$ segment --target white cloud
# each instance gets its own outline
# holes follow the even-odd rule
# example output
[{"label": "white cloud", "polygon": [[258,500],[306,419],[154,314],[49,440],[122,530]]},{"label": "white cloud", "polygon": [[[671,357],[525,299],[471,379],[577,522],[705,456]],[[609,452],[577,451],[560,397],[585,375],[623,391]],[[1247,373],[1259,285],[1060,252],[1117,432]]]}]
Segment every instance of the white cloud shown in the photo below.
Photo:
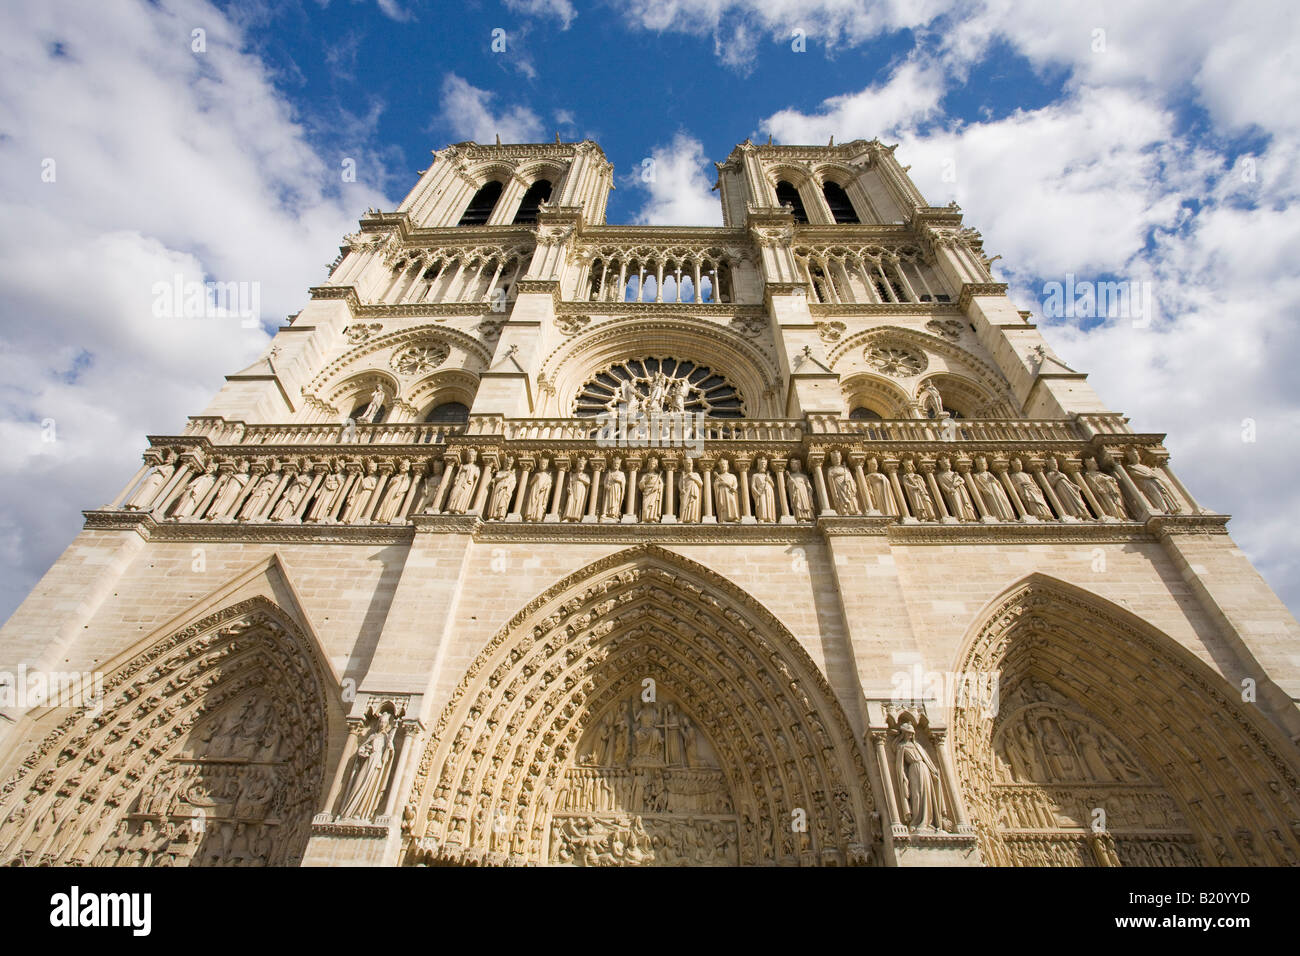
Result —
[{"label": "white cloud", "polygon": [[440,119],[455,135],[484,144],[493,144],[499,134],[502,143],[526,143],[539,141],[542,137],[542,122],[532,110],[516,104],[503,112],[493,114],[491,105],[496,95],[473,86],[456,74],[448,73],[442,83]]},{"label": "white cloud", "polygon": [[567,30],[577,16],[577,12],[570,0],[505,0],[506,7],[514,12],[530,16],[544,17],[549,16],[559,20],[562,29]]},{"label": "white cloud", "polygon": [[[304,287],[320,281],[342,235],[366,207],[392,205],[373,188],[341,182],[339,156],[318,155],[273,87],[263,63],[243,53],[243,38],[214,7],[194,0],[178,0],[165,7],[138,5],[87,6],[67,1],[0,9],[7,54],[0,66],[0,108],[6,135],[0,139],[0,217],[10,226],[0,233],[0,301],[6,346],[0,359],[0,526],[7,542],[0,554],[0,613],[12,610],[80,528],[79,509],[110,501],[138,465],[146,433],[174,434],[211,399],[225,374],[245,366],[266,346],[267,334],[232,319],[157,318],[152,312],[154,283],[183,279],[257,283],[266,325],[301,306]],[[191,52],[191,25],[204,24],[207,52]],[[54,160],[55,182],[41,181],[45,159]],[[382,170],[369,177],[363,160],[357,178],[383,180]]]},{"label": "white cloud", "polygon": [[684,132],[678,132],[668,146],[658,146],[623,180],[628,186],[646,191],[648,196],[633,222],[648,225],[715,226],[723,224],[718,195],[711,190],[715,179],[705,171],[710,165],[700,142]]},{"label": "white cloud", "polygon": [[913,125],[937,113],[945,86],[937,64],[923,65],[913,60],[898,67],[886,82],[856,92],[828,98],[816,114],[809,115],[793,109],[782,110],[765,119],[759,128],[765,133],[770,133],[778,142],[794,144],[826,143],[832,135],[842,142],[861,137],[867,139],[888,134],[902,127]]}]

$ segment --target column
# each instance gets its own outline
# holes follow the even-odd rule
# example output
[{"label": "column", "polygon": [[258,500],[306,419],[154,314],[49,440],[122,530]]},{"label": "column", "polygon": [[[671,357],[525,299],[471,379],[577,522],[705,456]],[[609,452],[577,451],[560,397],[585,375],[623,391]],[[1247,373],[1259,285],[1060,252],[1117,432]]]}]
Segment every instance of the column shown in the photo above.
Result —
[{"label": "column", "polygon": [[1043,490],[1050,507],[1061,520],[1067,520],[1067,514],[1045,476],[1043,463],[1037,461],[1031,461],[1028,465],[1026,470],[1030,472],[1036,482]]},{"label": "column", "polygon": [[941,493],[934,476],[935,466],[933,462],[922,462],[919,469],[924,476],[932,497],[935,503],[935,510],[941,521],[956,521],[948,511],[946,500]]},{"label": "column", "polygon": [[424,463],[420,462],[413,465],[410,472],[411,483],[393,520],[398,523],[405,521],[420,486],[422,477],[426,467]]},{"label": "column", "polygon": [[626,507],[623,522],[630,523],[637,521],[637,513],[636,506],[638,489],[637,484],[639,476],[640,459],[631,458],[627,459],[627,470]]},{"label": "column", "polygon": [[567,458],[557,458],[555,462],[556,472],[551,493],[549,507],[547,513],[544,517],[544,521],[558,521],[560,505],[569,468],[569,462]]},{"label": "column", "polygon": [[992,520],[983,501],[981,492],[973,483],[970,477],[971,471],[971,463],[966,460],[959,460],[953,465],[954,469],[964,480],[973,505],[981,522],[988,522]]},{"label": "column", "polygon": [[300,522],[308,509],[313,496],[320,487],[328,471],[328,465],[323,461],[316,464],[313,468],[313,480],[306,493],[294,512],[293,519]]},{"label": "column", "polygon": [[479,481],[476,495],[468,512],[481,518],[485,507],[486,501],[491,485],[491,475],[495,472],[497,465],[497,458],[495,454],[481,456]]},{"label": "column", "polygon": [[752,511],[749,477],[749,471],[751,460],[747,458],[736,457],[734,461],[738,474],[738,481],[740,488],[740,524],[756,523]]},{"label": "column", "polygon": [[831,506],[827,491],[823,466],[823,458],[821,454],[808,454],[807,458],[809,471],[813,474],[814,482],[820,507],[820,514],[832,516],[838,514]]},{"label": "column", "polygon": [[605,467],[604,459],[596,458],[591,461],[592,471],[592,479],[588,498],[586,515],[584,520],[594,522],[598,520],[598,503],[601,492],[601,476]]},{"label": "column", "polygon": [[778,523],[787,523],[793,520],[790,514],[788,499],[788,491],[785,476],[787,464],[784,460],[773,460],[770,465],[776,490],[776,496],[778,508]]},{"label": "column", "polygon": [[116,498],[107,506],[107,510],[116,510],[120,507],[130,491],[137,485],[148,471],[160,465],[162,460],[155,455],[151,456],[146,452],[146,460]]},{"label": "column", "polygon": [[704,482],[701,523],[717,523],[713,511],[712,478],[714,462],[701,460],[699,464],[704,478]]},{"label": "column", "polygon": [[900,517],[905,520],[909,519],[914,520],[910,513],[910,505],[902,490],[898,477],[899,463],[895,461],[881,463],[887,477],[894,497],[898,507]]},{"label": "column", "polygon": [[394,466],[389,462],[381,462],[377,469],[377,478],[376,485],[371,497],[357,523],[370,523],[378,509],[380,503],[389,483],[393,480]]},{"label": "column", "polygon": [[[677,463],[676,458],[665,458],[663,462],[663,472],[665,485],[664,494],[664,507],[661,519],[662,523],[675,523],[677,519],[675,512],[675,495]],[[679,276],[678,288],[680,288],[680,278]]]},{"label": "column", "polygon": [[862,514],[867,515],[872,514],[872,506],[865,479],[863,464],[866,455],[861,452],[852,452],[848,456],[854,475],[859,497],[862,503]]},{"label": "column", "polygon": [[1092,490],[1083,479],[1081,472],[1081,463],[1073,461],[1062,461],[1060,465],[1062,472],[1078,487],[1094,516],[1101,520],[1105,519],[1106,513],[1095,496]]},{"label": "column", "polygon": [[970,826],[956,784],[956,779],[947,742],[946,731],[930,729],[930,734],[940,758],[940,765],[944,788],[959,833],[970,831]]},{"label": "column", "polygon": [[535,462],[530,459],[522,459],[520,463],[520,477],[514,492],[514,501],[507,516],[507,520],[516,521],[522,521],[522,507]]},{"label": "column", "polygon": [[1003,461],[997,460],[989,464],[989,468],[996,476],[1001,483],[1020,520],[1025,521],[1029,516],[1014,486],[1009,479],[1008,471],[1009,465]]},{"label": "column", "polygon": [[192,453],[186,453],[181,456],[177,469],[172,478],[157,495],[154,500],[157,504],[150,508],[150,512],[157,518],[161,518],[166,512],[179,488],[183,487],[188,480],[201,469],[201,460]]}]

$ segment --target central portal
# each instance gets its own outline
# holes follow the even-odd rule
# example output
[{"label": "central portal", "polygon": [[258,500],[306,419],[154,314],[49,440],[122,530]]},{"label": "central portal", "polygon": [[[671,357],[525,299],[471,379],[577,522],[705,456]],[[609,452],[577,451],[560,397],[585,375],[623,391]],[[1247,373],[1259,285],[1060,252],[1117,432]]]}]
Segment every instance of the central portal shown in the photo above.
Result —
[{"label": "central portal", "polygon": [[739,861],[739,822],[726,776],[719,767],[714,747],[678,700],[649,688],[615,703],[589,730],[578,747],[576,765],[566,769],[550,821],[549,861],[555,864],[589,866],[620,865],[737,865]]}]

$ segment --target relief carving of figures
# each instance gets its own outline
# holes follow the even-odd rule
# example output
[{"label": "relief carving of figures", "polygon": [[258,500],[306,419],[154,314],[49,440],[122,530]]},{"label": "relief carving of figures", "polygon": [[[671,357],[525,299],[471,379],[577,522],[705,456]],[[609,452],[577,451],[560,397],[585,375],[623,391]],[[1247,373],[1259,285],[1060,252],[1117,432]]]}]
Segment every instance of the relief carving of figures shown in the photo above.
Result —
[{"label": "relief carving of figures", "polygon": [[567,498],[563,513],[563,519],[567,521],[581,521],[585,512],[588,496],[592,483],[592,475],[587,472],[587,460],[585,456],[580,456],[570,473],[568,481]]},{"label": "relief carving of figures", "polygon": [[336,466],[335,470],[327,473],[323,480],[315,498],[306,515],[306,520],[314,522],[326,520],[331,515],[344,481],[343,476]]},{"label": "relief carving of figures", "polygon": [[1012,505],[996,475],[988,470],[987,459],[981,456],[975,460],[975,471],[971,476],[975,489],[980,495],[988,514],[1002,521],[1015,521],[1016,514]]},{"label": "relief carving of figures", "polygon": [[807,473],[803,472],[799,458],[790,458],[788,466],[788,470],[785,476],[789,498],[791,511],[797,521],[810,521],[814,519],[813,491],[811,482]]},{"label": "relief carving of figures", "polygon": [[350,776],[340,804],[339,817],[369,819],[381,810],[380,801],[387,788],[393,765],[394,743],[397,725],[391,712],[383,709],[379,714],[372,716],[361,730],[361,742],[354,757]]},{"label": "relief carving of figures", "polygon": [[376,464],[372,461],[367,464],[365,475],[353,486],[341,520],[345,523],[351,523],[360,519],[364,514],[369,504],[378,482]]},{"label": "relief carving of figures", "polygon": [[1128,515],[1124,505],[1120,484],[1112,475],[1099,470],[1097,462],[1092,458],[1085,458],[1084,462],[1085,466],[1084,479],[1094,495],[1106,516],[1127,521]]},{"label": "relief carving of figures", "polygon": [[499,520],[504,519],[507,515],[517,483],[517,479],[515,471],[515,457],[507,455],[501,468],[497,470],[492,480],[488,509],[488,518]]},{"label": "relief carving of figures", "polygon": [[1046,461],[1045,477],[1066,514],[1072,517],[1087,519],[1091,516],[1080,489],[1068,476],[1059,470],[1057,460],[1050,456]]},{"label": "relief carving of figures", "polygon": [[900,514],[898,506],[894,500],[894,494],[887,477],[878,471],[878,461],[874,458],[870,458],[866,464],[865,483],[868,495],[867,508],[867,514],[871,515],[880,514],[896,516]]},{"label": "relief carving of figures", "polygon": [[179,519],[193,515],[215,482],[216,478],[216,464],[210,461],[204,471],[189,482],[172,511],[170,517]]},{"label": "relief carving of figures", "polygon": [[663,476],[657,471],[658,465],[657,459],[652,456],[647,461],[647,471],[640,479],[638,485],[641,494],[640,511],[641,520],[647,522],[659,522],[662,512]]},{"label": "relief carving of figures", "polygon": [[1041,520],[1054,520],[1054,516],[1039,486],[1032,475],[1022,469],[1021,460],[1012,458],[1010,479],[1013,486],[1019,495],[1026,511],[1032,516]]},{"label": "relief carving of figures", "polygon": [[737,476],[730,472],[729,461],[720,458],[717,465],[717,472],[713,480],[713,487],[717,520],[721,522],[732,522],[739,521],[740,515]]},{"label": "relief carving of figures", "polygon": [[613,460],[604,480],[604,503],[602,511],[602,518],[617,519],[621,516],[627,481],[626,474],[622,468],[622,459],[616,456]]},{"label": "relief carving of figures", "polygon": [[837,449],[828,454],[829,466],[826,471],[826,480],[831,493],[832,504],[836,512],[843,515],[861,515],[861,511],[856,487],[853,475],[844,464],[841,453]]},{"label": "relief carving of figures", "polygon": [[208,510],[207,520],[217,520],[225,517],[244,489],[249,478],[247,462],[238,470],[225,475],[218,489]]},{"label": "relief carving of figures", "polygon": [[539,461],[537,469],[532,478],[526,494],[523,515],[525,520],[533,522],[541,522],[545,516],[553,483],[553,479],[550,470],[550,460],[543,456]]},{"label": "relief carving of figures", "polygon": [[477,486],[481,470],[477,462],[477,451],[471,447],[465,454],[465,461],[460,465],[447,505],[447,512],[453,514],[465,514],[472,505],[474,492]]},{"label": "relief carving of figures", "polygon": [[380,504],[374,515],[374,520],[379,523],[389,523],[395,519],[400,508],[411,485],[410,464],[409,460],[403,458],[399,464],[397,474],[391,478],[384,490]]},{"label": "relief carving of figures", "polygon": [[767,471],[768,463],[766,457],[759,457],[755,464],[755,470],[750,479],[752,499],[755,516],[758,522],[770,523],[776,521],[775,487],[771,474]]},{"label": "relief carving of figures", "polygon": [[141,484],[138,490],[123,507],[129,510],[137,510],[148,506],[156,495],[173,475],[176,467],[173,455],[169,450],[160,464],[154,466]]},{"label": "relief carving of figures", "polygon": [[917,740],[915,727],[908,719],[899,724],[899,736],[894,763],[895,779],[900,799],[900,808],[906,824],[912,829],[942,829],[943,823],[941,811],[941,784],[939,771],[933,760]]},{"label": "relief carving of figures", "polygon": [[1137,448],[1130,446],[1125,453],[1127,470],[1138,488],[1154,508],[1170,514],[1179,514],[1182,509],[1178,500],[1157,470],[1143,463]]},{"label": "relief carving of figures", "polygon": [[977,515],[964,478],[953,470],[947,457],[939,459],[936,481],[948,503],[950,513],[960,521],[977,521]]},{"label": "relief carving of figures", "polygon": [[924,521],[937,521],[937,514],[934,503],[923,476],[916,472],[914,463],[909,459],[903,462],[903,474],[901,484],[914,518]]},{"label": "relief carving of figures", "polygon": [[260,478],[251,493],[238,513],[238,520],[249,520],[260,514],[268,503],[280,480],[280,472],[272,470]]},{"label": "relief carving of figures", "polygon": [[294,478],[283,495],[272,511],[269,517],[271,521],[282,521],[292,518],[307,492],[311,483],[311,478],[308,474],[299,472]]},{"label": "relief carving of figures", "polygon": [[682,473],[679,478],[679,520],[685,523],[699,523],[702,519],[702,505],[704,481],[702,475],[694,470],[694,460],[688,456],[684,460]]}]

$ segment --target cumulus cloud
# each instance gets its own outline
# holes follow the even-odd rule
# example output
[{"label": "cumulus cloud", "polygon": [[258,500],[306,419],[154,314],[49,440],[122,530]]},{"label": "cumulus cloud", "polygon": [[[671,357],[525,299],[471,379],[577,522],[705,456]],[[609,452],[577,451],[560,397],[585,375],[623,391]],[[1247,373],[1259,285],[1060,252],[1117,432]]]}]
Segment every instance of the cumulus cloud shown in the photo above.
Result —
[{"label": "cumulus cloud", "polygon": [[[356,184],[342,182],[340,156],[318,153],[274,89],[262,62],[245,54],[242,35],[216,8],[196,0],[88,7],[70,1],[0,8],[0,31],[8,38],[0,65],[0,109],[6,120],[0,143],[0,216],[10,227],[0,232],[0,305],[7,348],[0,351],[0,560],[0,610],[11,611],[81,527],[78,509],[110,501],[137,466],[147,433],[174,434],[211,399],[225,374],[248,365],[267,346],[268,330],[301,305],[304,288],[321,280],[339,240],[366,207],[391,204],[371,186],[363,163]],[[239,318],[183,318],[160,313],[157,289],[180,280],[236,282],[257,290],[263,324],[246,329]],[[195,52],[194,24],[203,24],[203,50]]]},{"label": "cumulus cloud", "polygon": [[562,29],[567,30],[577,16],[577,12],[570,0],[506,0],[505,5],[511,11],[529,16],[546,17],[553,17],[559,21]]},{"label": "cumulus cloud", "polygon": [[712,171],[701,142],[684,132],[678,132],[668,145],[656,146],[625,179],[625,183],[632,188],[644,191],[648,195],[634,219],[635,224],[656,225],[716,226],[723,224],[718,195],[711,190],[716,177],[708,175]]},{"label": "cumulus cloud", "polygon": [[501,112],[494,112],[492,106],[496,94],[475,87],[454,73],[448,73],[442,83],[439,120],[456,136],[486,144],[493,144],[499,134],[502,143],[525,143],[539,141],[542,137],[542,124],[540,118],[531,110],[521,105],[512,106]]}]

